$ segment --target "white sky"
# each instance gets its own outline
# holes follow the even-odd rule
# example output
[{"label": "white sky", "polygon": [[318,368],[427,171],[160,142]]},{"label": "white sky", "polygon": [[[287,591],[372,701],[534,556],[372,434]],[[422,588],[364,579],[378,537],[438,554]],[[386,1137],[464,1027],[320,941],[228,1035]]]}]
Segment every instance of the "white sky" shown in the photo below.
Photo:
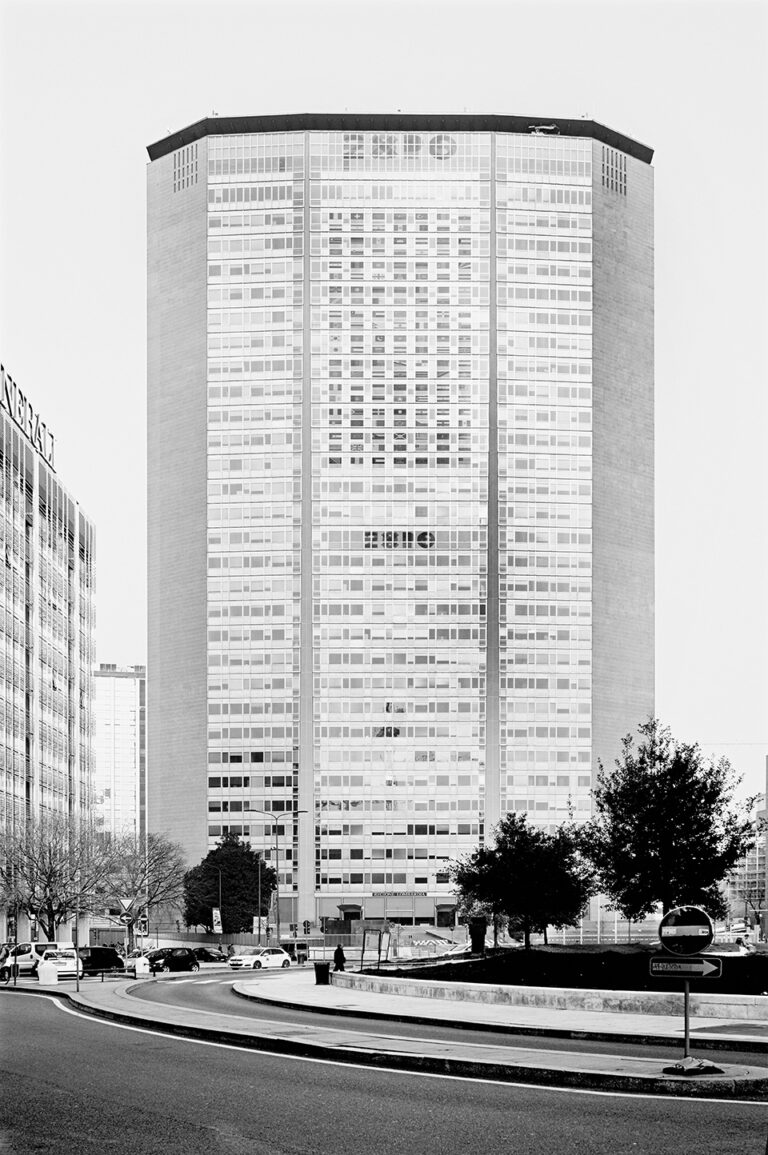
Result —
[{"label": "white sky", "polygon": [[146,659],[145,432],[145,145],[212,113],[236,115],[300,112],[461,112],[593,118],[654,148],[656,177],[657,713],[679,737],[730,758],[753,793],[764,788],[768,742],[768,489],[766,463],[767,178],[768,4],[622,1],[583,3],[386,0],[212,4],[0,1],[0,359],[56,435],[58,475],[97,524],[97,661],[136,665]]}]

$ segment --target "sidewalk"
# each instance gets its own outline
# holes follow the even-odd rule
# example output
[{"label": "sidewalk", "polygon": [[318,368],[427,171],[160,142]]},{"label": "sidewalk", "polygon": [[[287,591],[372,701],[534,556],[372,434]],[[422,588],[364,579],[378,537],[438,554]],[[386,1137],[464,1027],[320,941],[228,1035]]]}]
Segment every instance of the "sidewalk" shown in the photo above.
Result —
[{"label": "sidewalk", "polygon": [[[391,1069],[420,1071],[509,1082],[703,1098],[745,1099],[768,1102],[768,1064],[760,1056],[755,1064],[732,1064],[712,1056],[722,1074],[665,1074],[662,1069],[676,1060],[593,1053],[555,1051],[526,1046],[522,1040],[496,1046],[472,1041],[471,1035],[461,1042],[418,1039],[346,1031],[338,1021],[318,1027],[254,1019],[234,1013],[230,1015],[150,1003],[131,996],[138,980],[122,980],[82,985],[78,995],[71,980],[48,989],[29,985],[28,993],[62,997],[86,1013],[131,1025],[263,1051]],[[462,1022],[456,1022],[457,1005],[419,999],[354,991],[332,986],[316,986],[312,967],[274,978],[240,978],[233,982],[234,993],[243,998],[325,1012],[340,1019],[343,1013],[435,1022],[454,1026],[471,1025],[541,1033],[542,1028],[570,1031],[572,1036],[637,1040],[638,1023],[601,1021],[642,1017],[553,1012],[523,1007],[461,1007]],[[666,1021],[654,1024],[656,1041],[679,1041],[682,1060],[681,1023]],[[697,1023],[709,1031],[729,1024]],[[197,975],[182,977],[187,982],[206,981]],[[177,983],[182,975],[156,980]],[[754,1041],[726,1035],[734,1043]],[[209,972],[208,981],[215,973],[225,980],[227,972]]]},{"label": "sidewalk", "polygon": [[[313,969],[293,970],[278,983],[261,984],[256,991],[252,982],[237,983],[235,994],[276,1005],[295,1006],[341,1016],[348,1015],[441,1024],[472,1030],[488,1028],[513,1035],[533,1034],[542,1036],[663,1045],[683,1044],[684,1024],[682,1015],[629,1014],[571,1009],[565,1010],[531,1006],[447,1001],[439,998],[387,994],[349,988],[345,986],[315,986]],[[696,1016],[689,1021],[692,1047],[711,1052],[745,1048],[767,1057],[757,1060],[768,1067],[768,1026],[764,1022],[753,1025],[746,1021]]]}]

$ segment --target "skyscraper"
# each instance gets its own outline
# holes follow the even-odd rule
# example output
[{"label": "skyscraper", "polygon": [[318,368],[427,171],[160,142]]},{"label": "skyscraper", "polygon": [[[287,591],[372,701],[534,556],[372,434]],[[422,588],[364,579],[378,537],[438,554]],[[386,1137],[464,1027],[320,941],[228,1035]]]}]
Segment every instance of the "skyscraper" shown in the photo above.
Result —
[{"label": "skyscraper", "polygon": [[517,810],[544,826],[588,814],[595,759],[610,763],[623,735],[653,710],[653,274],[651,150],[594,122],[497,116],[324,116],[207,118],[149,147],[149,824],[179,839],[195,862],[227,831],[241,833],[274,858],[279,841],[283,918],[358,917],[450,923],[453,904],[449,862],[478,845],[504,813]]},{"label": "skyscraper", "polygon": [[146,770],[145,725],[146,671],[144,666],[120,667],[102,662],[94,672],[95,705],[94,716],[94,817],[101,828],[116,834],[132,834],[143,842],[146,806]]},{"label": "skyscraper", "polygon": [[29,393],[0,366],[0,519],[2,526],[0,685],[0,838],[12,839],[32,819],[52,814],[88,816],[90,810],[92,765],[92,667],[94,652],[94,526],[62,484],[55,470],[55,436],[35,407]]}]

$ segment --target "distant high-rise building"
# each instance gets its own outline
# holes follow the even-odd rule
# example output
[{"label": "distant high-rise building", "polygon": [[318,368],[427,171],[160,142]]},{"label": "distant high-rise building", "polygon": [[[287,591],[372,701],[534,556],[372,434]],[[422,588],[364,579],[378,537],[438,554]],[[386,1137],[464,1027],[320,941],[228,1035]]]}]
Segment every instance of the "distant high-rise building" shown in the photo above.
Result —
[{"label": "distant high-rise building", "polygon": [[650,149],[593,121],[490,116],[290,116],[206,119],[150,145],[148,175],[149,825],[170,833],[196,862],[227,832],[241,834],[278,862],[284,919],[332,917],[451,922],[454,902],[448,864],[480,843],[507,811],[546,826],[588,814],[596,758],[610,766],[623,736],[653,711],[653,176]]},{"label": "distant high-rise building", "polygon": [[4,612],[0,616],[2,640],[0,670],[0,837],[12,837],[26,822],[44,814],[89,815],[93,764],[92,666],[94,654],[94,526],[62,484],[54,469],[55,438],[25,390],[0,366],[0,414],[3,420],[0,447],[1,594]]},{"label": "distant high-rise building", "polygon": [[101,664],[94,672],[95,703],[94,716],[94,817],[102,828],[116,834],[129,833],[143,840],[145,829],[146,801],[146,772],[145,717],[146,671],[144,666],[118,667],[113,664]]}]

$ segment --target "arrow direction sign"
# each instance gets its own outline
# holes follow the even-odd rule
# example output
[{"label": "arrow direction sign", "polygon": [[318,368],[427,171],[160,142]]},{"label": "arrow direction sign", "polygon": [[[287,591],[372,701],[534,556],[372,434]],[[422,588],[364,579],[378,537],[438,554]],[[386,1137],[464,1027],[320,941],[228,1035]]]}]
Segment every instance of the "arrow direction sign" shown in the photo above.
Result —
[{"label": "arrow direction sign", "polygon": [[677,961],[663,958],[651,958],[649,962],[650,976],[655,977],[678,977],[686,979],[694,977],[705,977],[720,978],[722,974],[722,960],[714,958],[710,959],[701,958]]}]

